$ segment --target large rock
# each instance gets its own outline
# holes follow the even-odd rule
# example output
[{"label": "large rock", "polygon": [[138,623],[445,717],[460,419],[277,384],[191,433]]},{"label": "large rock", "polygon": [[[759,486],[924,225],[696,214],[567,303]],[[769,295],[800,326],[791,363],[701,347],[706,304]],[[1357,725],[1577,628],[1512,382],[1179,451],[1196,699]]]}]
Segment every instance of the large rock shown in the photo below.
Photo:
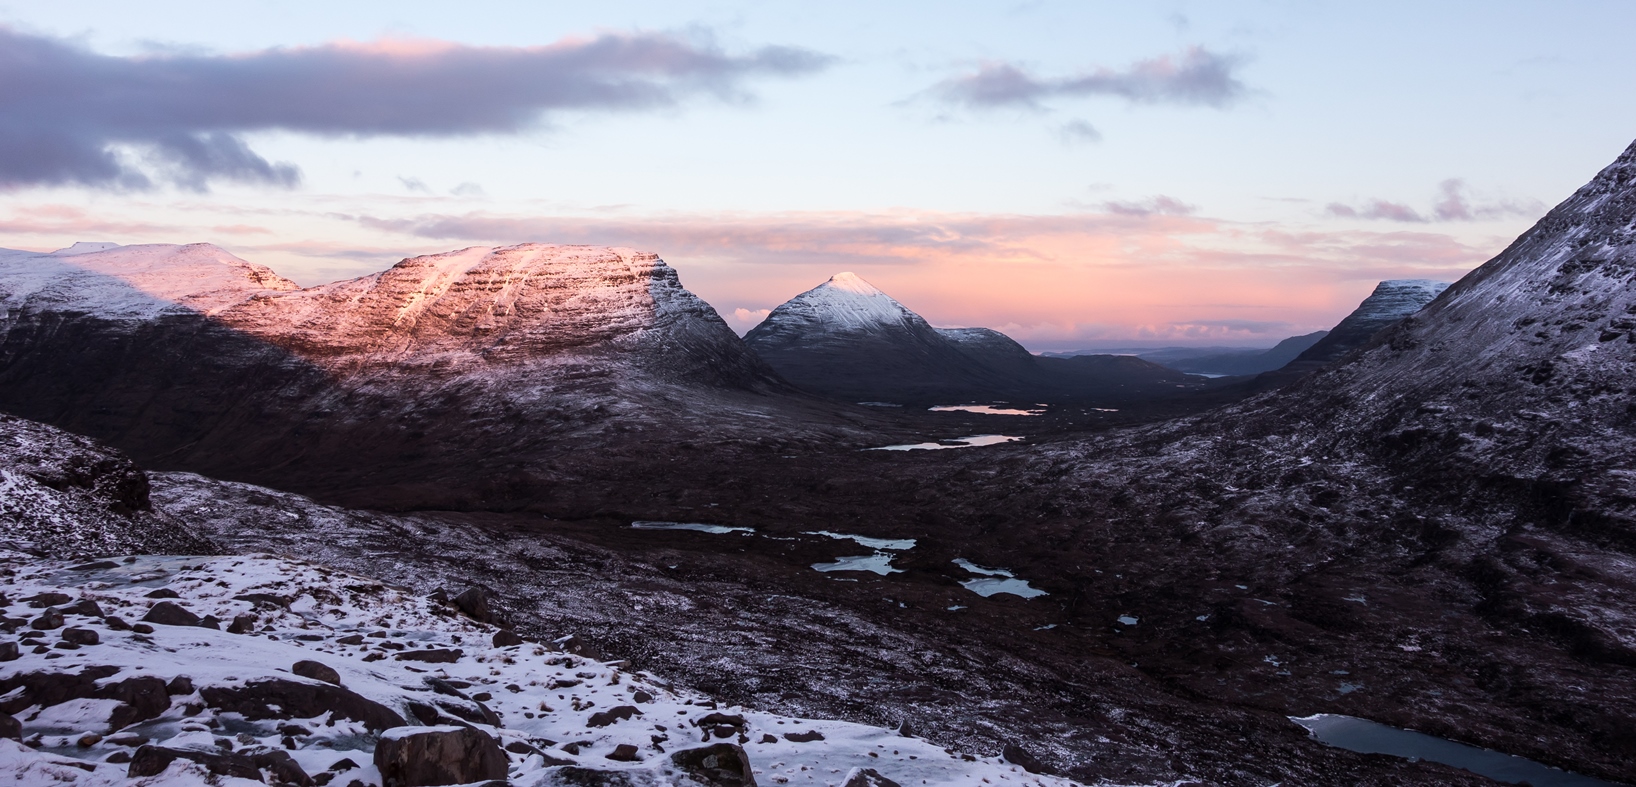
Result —
[{"label": "large rock", "polygon": [[112,729],[116,729],[157,717],[171,706],[163,680],[150,676],[131,677],[99,688],[97,682],[116,674],[120,668],[109,666],[86,667],[77,674],[38,671],[12,675],[0,680],[0,693],[7,697],[0,705],[0,713],[15,713],[32,706],[48,707],[79,699],[110,699],[119,701],[108,721]]},{"label": "large rock", "polygon": [[207,705],[225,711],[239,713],[249,720],[311,718],[327,712],[365,724],[372,732],[402,726],[405,722],[402,716],[390,709],[340,686],[315,682],[301,682],[274,678],[254,681],[242,686],[208,686],[199,691]]},{"label": "large rock", "polygon": [[841,787],[902,787],[898,783],[884,776],[872,768],[853,768],[842,781]]},{"label": "large rock", "polygon": [[509,761],[500,746],[486,734],[469,727],[439,726],[435,727],[398,727],[382,735],[375,749],[374,760],[387,787],[427,787],[470,783],[506,778]]},{"label": "large rock", "polygon": [[167,601],[162,601],[153,605],[142,619],[142,622],[176,626],[198,626],[202,620],[199,616],[173,602]]},{"label": "large rock", "polygon": [[309,660],[297,661],[290,670],[295,675],[332,684],[337,686],[341,685],[340,676],[336,670],[320,662]]},{"label": "large rock", "polygon": [[750,762],[744,750],[738,745],[727,743],[718,743],[711,746],[677,751],[671,755],[671,762],[680,770],[695,780],[711,787],[755,787],[756,783]]},{"label": "large rock", "polygon": [[454,605],[472,619],[485,623],[493,623],[495,619],[489,604],[487,592],[480,588],[474,587],[465,590],[453,598]]},{"label": "large rock", "polygon": [[187,760],[203,765],[211,774],[263,781],[260,770],[251,758],[239,754],[180,749],[151,745],[143,745],[133,754],[127,770],[127,778],[151,777],[162,773],[177,759]]}]

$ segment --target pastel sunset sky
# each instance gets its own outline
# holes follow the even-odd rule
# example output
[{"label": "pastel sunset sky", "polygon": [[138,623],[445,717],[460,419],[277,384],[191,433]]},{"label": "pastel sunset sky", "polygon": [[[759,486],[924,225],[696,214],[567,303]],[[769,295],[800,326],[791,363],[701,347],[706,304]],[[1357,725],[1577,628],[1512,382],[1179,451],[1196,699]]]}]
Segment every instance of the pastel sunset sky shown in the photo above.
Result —
[{"label": "pastel sunset sky", "polygon": [[1636,138],[1636,2],[894,2],[271,2],[0,2],[0,247],[50,251],[77,241],[214,243],[308,285],[373,272],[409,255],[522,241],[633,246],[659,253],[741,333],[777,304],[843,270],[854,271],[939,325],[999,327],[1036,351],[1165,344],[1261,345],[1332,325],[1384,278],[1457,278],[1496,253]]}]

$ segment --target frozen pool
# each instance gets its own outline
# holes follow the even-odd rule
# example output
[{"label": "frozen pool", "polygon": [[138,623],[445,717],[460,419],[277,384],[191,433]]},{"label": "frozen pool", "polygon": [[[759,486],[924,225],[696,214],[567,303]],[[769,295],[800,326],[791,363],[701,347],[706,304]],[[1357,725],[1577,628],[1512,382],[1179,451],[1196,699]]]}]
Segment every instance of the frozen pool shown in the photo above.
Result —
[{"label": "frozen pool", "polygon": [[964,569],[970,573],[988,576],[1013,577],[1013,573],[1006,569],[985,567],[974,564],[963,558],[956,558],[952,562]]},{"label": "frozen pool", "polygon": [[1033,587],[1025,580],[1013,578],[1005,578],[989,577],[962,581],[962,586],[984,597],[989,597],[1000,594],[1010,594],[1019,596],[1023,598],[1030,598],[1047,595],[1045,591]]},{"label": "frozen pool", "polygon": [[956,438],[939,442],[908,444],[871,448],[865,450],[900,451],[923,450],[935,450],[985,446],[1022,440],[1021,436],[989,435],[978,435],[961,438]]},{"label": "frozen pool", "polygon": [[969,573],[980,575],[980,578],[965,580],[960,583],[963,587],[984,597],[989,597],[1000,594],[1011,594],[1026,598],[1048,595],[1045,591],[1033,587],[1025,580],[1015,578],[1013,573],[1003,568],[991,568],[975,564],[963,558],[957,558],[951,561]]},{"label": "frozen pool", "polygon": [[988,405],[949,405],[929,407],[930,411],[938,412],[959,411],[981,414],[1024,416],[1036,416],[1044,414],[1045,410],[1034,410],[996,407]]},{"label": "frozen pool", "polygon": [[819,535],[840,540],[850,540],[863,546],[879,550],[887,550],[902,551],[912,549],[916,544],[916,539],[880,539],[848,534],[837,533],[829,531],[803,531],[808,535]]},{"label": "frozen pool", "polygon": [[1458,743],[1422,733],[1401,729],[1355,717],[1333,714],[1318,714],[1307,717],[1291,717],[1292,721],[1306,728],[1319,742],[1360,753],[1376,753],[1427,760],[1467,770],[1501,782],[1514,784],[1526,782],[1537,787],[1611,787],[1613,783],[1557,769],[1516,756]]},{"label": "frozen pool", "polygon": [[893,573],[903,573],[903,570],[895,568],[890,564],[894,555],[883,553],[877,553],[872,555],[840,557],[834,563],[821,563],[813,564],[812,568],[821,572],[848,571],[867,571],[884,576]]},{"label": "frozen pool", "polygon": [[724,534],[738,532],[751,535],[755,532],[753,528],[706,524],[659,521],[634,521],[630,526],[636,529],[659,530],[677,530],[692,531],[716,534]]}]

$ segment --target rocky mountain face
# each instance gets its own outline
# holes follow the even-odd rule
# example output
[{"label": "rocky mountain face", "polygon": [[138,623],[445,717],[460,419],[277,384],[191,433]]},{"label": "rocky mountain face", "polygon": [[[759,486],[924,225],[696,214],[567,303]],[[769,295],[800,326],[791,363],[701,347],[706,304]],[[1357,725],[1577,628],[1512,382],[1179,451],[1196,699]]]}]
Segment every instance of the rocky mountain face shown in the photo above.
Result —
[{"label": "rocky mountain face", "polygon": [[[1343,358],[1287,387],[1210,413],[1096,439],[1064,442],[994,471],[1008,489],[1029,488],[1028,500],[1010,500],[1037,539],[1052,546],[1011,563],[1048,563],[1076,579],[1081,597],[1115,605],[1139,621],[1112,645],[1166,685],[1293,715],[1322,711],[1362,716],[1621,780],[1636,772],[1636,614],[1631,607],[1636,559],[1636,429],[1627,395],[1636,378],[1636,150],[1636,144],[1498,256]],[[970,491],[971,506],[1000,488],[986,483]],[[1094,558],[1100,574],[1077,569]]]},{"label": "rocky mountain face", "polygon": [[1429,280],[1389,280],[1380,282],[1370,296],[1336,326],[1278,369],[1291,373],[1305,373],[1322,367],[1335,361],[1369,341],[1376,333],[1419,311],[1449,287],[1449,283]]},{"label": "rocky mountain face", "polygon": [[199,537],[151,506],[148,477],[126,457],[87,438],[71,435],[48,426],[7,415],[0,415],[0,548],[38,556],[81,557],[124,552],[165,552],[200,553],[217,549],[208,539]]},{"label": "rocky mountain face", "polygon": [[786,379],[804,390],[842,400],[926,404],[999,400],[1113,403],[1171,395],[1198,384],[1186,376],[1137,359],[1085,361],[1037,358],[1003,333],[985,328],[937,329],[917,314],[852,273],[843,273],[779,306],[745,336],[745,344]]},{"label": "rocky mountain face", "polygon": [[[75,248],[44,255],[13,251],[0,256],[0,301],[6,309],[0,348],[0,408],[106,440],[149,466],[194,469],[324,494],[371,489],[353,501],[377,506],[517,506],[552,485],[552,459],[572,450],[568,439],[607,442],[610,434],[661,433],[672,440],[743,433],[752,419],[778,412],[788,424],[801,422],[801,402],[739,340],[709,306],[681,286],[675,271],[654,255],[623,249],[529,244],[410,258],[378,274],[306,289],[210,245]],[[838,430],[824,425],[811,431],[832,439]]]}]

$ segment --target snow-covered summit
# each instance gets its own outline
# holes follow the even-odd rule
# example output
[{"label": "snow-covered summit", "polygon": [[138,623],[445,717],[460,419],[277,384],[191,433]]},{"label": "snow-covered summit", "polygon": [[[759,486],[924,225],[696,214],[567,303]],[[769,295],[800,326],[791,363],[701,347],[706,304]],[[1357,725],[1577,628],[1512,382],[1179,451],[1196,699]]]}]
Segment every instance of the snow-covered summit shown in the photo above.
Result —
[{"label": "snow-covered summit", "polygon": [[107,251],[120,248],[120,244],[109,242],[95,242],[79,241],[68,247],[51,252],[52,256],[70,256],[89,253]]},{"label": "snow-covered summit", "polygon": [[843,272],[833,276],[824,283],[793,298],[773,310],[763,322],[746,335],[746,340],[754,343],[756,336],[781,331],[853,333],[899,327],[931,328],[921,317],[854,273]]},{"label": "snow-covered summit", "polygon": [[156,244],[125,246],[110,244],[77,243],[67,249],[45,254],[14,252],[0,256],[0,303],[12,312],[73,311],[119,321],[154,320],[163,315],[193,313],[210,315],[263,293],[294,291],[300,287],[267,268],[241,259],[212,244]]},{"label": "snow-covered summit", "polygon": [[1381,281],[1367,298],[1325,336],[1295,358],[1284,369],[1293,372],[1310,371],[1335,361],[1369,341],[1376,333],[1419,311],[1450,286],[1448,282],[1420,279]]}]

